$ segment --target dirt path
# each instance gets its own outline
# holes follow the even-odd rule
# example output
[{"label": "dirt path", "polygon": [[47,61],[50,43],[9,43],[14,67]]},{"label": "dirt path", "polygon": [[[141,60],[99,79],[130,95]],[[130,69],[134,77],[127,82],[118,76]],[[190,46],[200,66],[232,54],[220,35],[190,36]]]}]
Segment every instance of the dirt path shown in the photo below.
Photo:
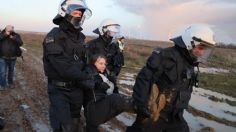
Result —
[{"label": "dirt path", "polygon": [[7,131],[16,132],[28,132],[32,131],[45,132],[50,131],[50,128],[48,120],[48,103],[47,90],[44,76],[42,70],[42,64],[41,60],[32,53],[32,51],[28,51],[24,56],[24,61],[22,61],[20,57],[17,61],[15,69],[14,87],[12,89],[8,89],[0,92],[0,114],[6,118],[6,126],[3,132]]}]

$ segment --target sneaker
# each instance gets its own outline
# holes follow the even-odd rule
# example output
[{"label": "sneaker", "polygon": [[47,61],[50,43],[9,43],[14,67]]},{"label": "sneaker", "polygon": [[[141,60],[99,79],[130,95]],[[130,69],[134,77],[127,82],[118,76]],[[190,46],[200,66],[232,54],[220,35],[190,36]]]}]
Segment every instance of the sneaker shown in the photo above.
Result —
[{"label": "sneaker", "polygon": [[4,130],[3,129],[5,125],[5,123],[4,118],[0,116],[0,130]]},{"label": "sneaker", "polygon": [[15,87],[15,85],[13,84],[11,84],[9,85],[8,86],[9,89],[14,89]]}]

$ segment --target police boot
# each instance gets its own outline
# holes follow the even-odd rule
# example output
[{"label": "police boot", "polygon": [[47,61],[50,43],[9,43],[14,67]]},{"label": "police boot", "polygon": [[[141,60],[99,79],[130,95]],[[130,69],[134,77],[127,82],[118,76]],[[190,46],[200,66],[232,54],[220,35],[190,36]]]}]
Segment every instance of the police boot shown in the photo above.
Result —
[{"label": "police boot", "polygon": [[146,117],[144,117],[141,115],[137,115],[135,122],[131,125],[133,126],[128,126],[126,130],[126,132],[145,132],[144,128],[145,126],[145,121]]},{"label": "police boot", "polygon": [[87,124],[86,127],[86,132],[99,132],[98,126],[94,126]]},{"label": "police boot", "polygon": [[72,121],[73,121],[72,130],[74,132],[83,132],[83,129],[80,123],[80,118],[73,118]]},{"label": "police boot", "polygon": [[5,122],[3,117],[0,117],[0,130],[3,130],[5,125]]},{"label": "police boot", "polygon": [[62,132],[73,132],[73,128],[71,124],[66,124],[68,125],[63,125],[62,128]]}]

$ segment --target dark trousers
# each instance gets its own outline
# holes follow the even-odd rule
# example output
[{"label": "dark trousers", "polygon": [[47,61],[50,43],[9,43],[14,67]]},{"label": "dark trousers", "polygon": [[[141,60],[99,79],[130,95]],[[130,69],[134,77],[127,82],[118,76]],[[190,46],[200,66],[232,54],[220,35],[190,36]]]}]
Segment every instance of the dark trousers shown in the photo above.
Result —
[{"label": "dark trousers", "polygon": [[74,89],[70,91],[63,89],[59,89],[61,88],[50,83],[48,85],[48,92],[50,104],[49,113],[50,122],[52,127],[54,131],[59,132],[73,132],[77,130],[79,125],[78,126],[80,115],[80,113],[83,101],[83,92],[81,89],[77,88],[67,88],[70,89]]},{"label": "dark trousers", "polygon": [[[11,84],[13,83],[14,72],[14,68],[16,61],[16,59],[10,59],[0,58],[0,85],[4,87],[8,84],[6,83]],[[8,80],[7,82],[6,78],[7,68],[8,70]]]},{"label": "dark trousers", "polygon": [[184,118],[175,117],[168,121],[167,121],[162,118],[160,118],[155,122],[148,121],[144,120],[147,119],[140,116],[138,114],[136,120],[131,127],[127,127],[126,132],[189,132],[189,128],[187,123],[184,119]]},{"label": "dark trousers", "polygon": [[99,125],[104,123],[112,118],[125,111],[132,111],[133,107],[132,106],[132,102],[131,98],[120,94],[111,94],[101,99],[96,102],[91,102],[86,106],[85,110],[86,124],[87,124],[86,128],[87,132],[99,132],[98,127]]}]

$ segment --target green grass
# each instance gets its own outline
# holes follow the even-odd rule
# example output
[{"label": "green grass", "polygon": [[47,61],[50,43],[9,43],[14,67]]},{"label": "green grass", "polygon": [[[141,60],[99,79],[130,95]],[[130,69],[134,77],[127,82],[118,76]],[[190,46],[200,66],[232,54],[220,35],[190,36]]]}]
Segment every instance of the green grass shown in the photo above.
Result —
[{"label": "green grass", "polygon": [[230,59],[229,57],[229,59],[222,56],[220,56],[215,54],[209,57],[209,63],[210,61],[209,66],[214,67],[215,67],[228,68],[226,67],[236,68],[236,63],[235,61]]},{"label": "green grass", "polygon": [[199,77],[200,77],[200,87],[221,93],[234,97],[236,97],[236,74],[211,74],[201,73]]},{"label": "green grass", "polygon": [[34,43],[36,44],[25,44],[25,48],[26,47],[32,48],[38,50],[36,49],[41,50],[42,48],[42,44],[36,43],[38,44]]}]

